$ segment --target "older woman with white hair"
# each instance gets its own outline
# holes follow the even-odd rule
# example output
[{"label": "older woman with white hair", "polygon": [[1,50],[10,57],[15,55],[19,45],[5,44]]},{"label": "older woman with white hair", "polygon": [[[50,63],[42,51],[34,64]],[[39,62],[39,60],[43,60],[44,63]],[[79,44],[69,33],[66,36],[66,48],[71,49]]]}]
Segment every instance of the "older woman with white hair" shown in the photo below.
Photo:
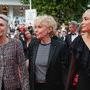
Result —
[{"label": "older woman with white hair", "polygon": [[64,77],[63,72],[65,68],[64,69],[64,64],[66,63],[64,63],[68,58],[67,51],[67,47],[65,43],[64,42],[57,38],[53,38],[55,30],[56,30],[57,26],[56,22],[52,16],[46,15],[42,15],[44,16],[37,16],[37,18],[35,20],[34,27],[34,31],[36,38],[36,39],[33,44],[34,45],[30,45],[28,51],[29,49],[29,57],[30,61],[29,65],[30,81],[31,90],[64,90],[64,79],[63,81]]},{"label": "older woman with white hair", "polygon": [[7,37],[7,32],[9,27],[8,26],[8,17],[2,14],[0,14],[0,90],[29,90],[29,83],[28,76],[29,78],[28,73],[28,71],[26,67],[24,54],[23,52],[23,48],[20,42],[16,40],[11,39]]}]

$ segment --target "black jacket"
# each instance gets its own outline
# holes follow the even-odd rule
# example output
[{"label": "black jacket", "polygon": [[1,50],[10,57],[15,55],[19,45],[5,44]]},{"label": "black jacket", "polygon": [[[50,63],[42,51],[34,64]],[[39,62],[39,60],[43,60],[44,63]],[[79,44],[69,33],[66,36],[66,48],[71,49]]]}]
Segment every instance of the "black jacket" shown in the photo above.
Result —
[{"label": "black jacket", "polygon": [[[79,75],[77,87],[77,90],[90,90],[90,50],[85,43],[81,36],[78,36],[74,41],[72,45],[72,50],[74,57],[75,61],[74,65],[75,69],[75,71],[73,71]],[[71,89],[71,86],[69,90],[74,90],[73,88]]]},{"label": "black jacket", "polygon": [[[57,38],[53,38],[51,42],[49,57],[48,62],[48,68],[46,74],[46,80],[48,84],[49,85],[50,85],[55,88],[56,86],[56,90],[58,89],[59,90],[64,90],[65,86],[65,82],[67,73],[66,64],[68,60],[68,49],[65,43],[66,42],[64,42]],[[39,41],[37,40],[35,40],[35,43],[31,46],[30,46],[28,50],[29,50],[30,68],[29,66],[30,80],[30,82],[31,90],[34,90],[35,72],[35,61],[36,57],[39,44]]]}]

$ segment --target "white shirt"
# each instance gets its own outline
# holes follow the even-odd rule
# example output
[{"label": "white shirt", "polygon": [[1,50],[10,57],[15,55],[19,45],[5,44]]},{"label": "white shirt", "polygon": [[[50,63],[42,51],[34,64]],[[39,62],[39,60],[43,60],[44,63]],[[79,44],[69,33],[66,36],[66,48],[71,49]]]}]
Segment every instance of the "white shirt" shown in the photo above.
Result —
[{"label": "white shirt", "polygon": [[75,34],[71,36],[71,40],[73,43],[73,41],[78,35],[78,33]]}]

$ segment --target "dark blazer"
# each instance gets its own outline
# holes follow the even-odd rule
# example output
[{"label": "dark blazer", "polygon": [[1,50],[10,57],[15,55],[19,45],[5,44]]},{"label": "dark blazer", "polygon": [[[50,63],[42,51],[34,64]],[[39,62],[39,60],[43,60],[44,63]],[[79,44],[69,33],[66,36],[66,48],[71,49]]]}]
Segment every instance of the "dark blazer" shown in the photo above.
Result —
[{"label": "dark blazer", "polygon": [[[64,42],[57,38],[53,38],[51,42],[49,57],[48,62],[48,68],[46,74],[46,80],[48,84],[49,85],[50,85],[57,90],[64,90],[65,86],[64,88],[65,85],[64,84],[66,76],[65,77],[66,73],[66,69],[65,65],[68,59],[68,50],[66,45],[65,42]],[[39,42],[37,39],[33,45],[29,47],[29,53],[30,65],[29,69],[30,77],[30,82],[31,90],[34,90],[35,72],[34,74],[35,70],[35,61],[38,49],[39,43]]]},{"label": "dark blazer", "polygon": [[71,34],[67,34],[69,35],[66,35],[65,41],[68,46],[69,47],[70,47],[72,42],[71,39]]},{"label": "dark blazer", "polygon": [[66,36],[65,41],[68,47],[70,48],[71,47],[72,43],[74,40],[72,42],[72,35],[77,35],[75,37],[79,36],[75,33],[71,33],[67,35]]}]

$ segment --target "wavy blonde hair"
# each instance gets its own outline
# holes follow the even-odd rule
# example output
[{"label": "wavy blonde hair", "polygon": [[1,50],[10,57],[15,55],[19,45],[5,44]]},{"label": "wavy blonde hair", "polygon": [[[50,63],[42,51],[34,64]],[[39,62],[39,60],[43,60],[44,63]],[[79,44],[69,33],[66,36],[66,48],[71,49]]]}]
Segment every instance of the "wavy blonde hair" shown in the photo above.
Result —
[{"label": "wavy blonde hair", "polygon": [[35,26],[38,22],[41,26],[45,26],[48,27],[52,29],[50,33],[50,36],[55,35],[55,31],[57,28],[57,24],[54,18],[55,17],[53,17],[49,15],[45,15],[41,16],[37,16],[34,23]]}]

